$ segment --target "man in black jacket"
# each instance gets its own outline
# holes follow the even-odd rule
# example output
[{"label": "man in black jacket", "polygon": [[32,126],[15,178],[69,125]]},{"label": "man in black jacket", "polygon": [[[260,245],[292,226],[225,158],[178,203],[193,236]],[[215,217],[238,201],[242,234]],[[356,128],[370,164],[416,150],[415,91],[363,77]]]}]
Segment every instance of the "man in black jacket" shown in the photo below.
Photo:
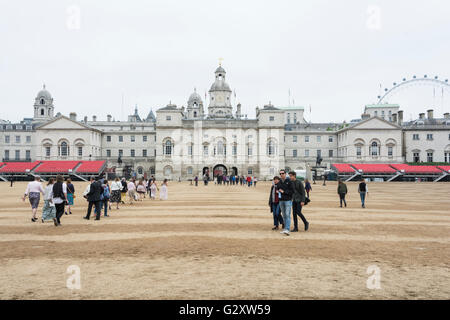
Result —
[{"label": "man in black jacket", "polygon": [[289,173],[290,179],[292,183],[294,188],[293,201],[293,212],[294,228],[291,232],[298,232],[298,222],[297,215],[301,218],[303,222],[305,227],[305,231],[307,231],[309,227],[309,223],[306,219],[302,213],[302,206],[304,206],[305,200],[305,189],[301,180],[296,179],[296,172],[292,171]]},{"label": "man in black jacket", "polygon": [[292,203],[292,196],[294,193],[294,189],[292,183],[286,175],[286,172],[283,168],[280,172],[281,179],[277,185],[277,188],[280,193],[279,201],[280,209],[284,222],[284,230],[280,233],[284,234],[288,236],[290,232],[290,218]]},{"label": "man in black jacket", "polygon": [[92,207],[95,206],[96,214],[96,219],[94,220],[100,220],[101,207],[100,205],[101,195],[103,192],[103,188],[98,178],[94,180],[94,177],[91,177],[91,182],[89,191],[86,196],[89,202],[87,214],[84,218],[84,219],[89,220],[91,215]]}]

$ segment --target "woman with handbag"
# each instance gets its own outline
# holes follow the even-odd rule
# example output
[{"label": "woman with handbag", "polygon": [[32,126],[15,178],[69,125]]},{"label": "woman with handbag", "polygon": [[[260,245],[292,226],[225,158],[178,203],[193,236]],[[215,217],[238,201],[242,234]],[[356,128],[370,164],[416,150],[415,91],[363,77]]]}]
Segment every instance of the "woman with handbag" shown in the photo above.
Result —
[{"label": "woman with handbag", "polygon": [[44,190],[41,184],[39,176],[35,176],[35,180],[32,182],[28,183],[25,193],[23,197],[23,201],[26,201],[25,200],[28,195],[29,200],[32,210],[32,216],[31,221],[36,223],[37,219],[36,215],[40,200],[40,193],[44,194]]},{"label": "woman with handbag", "polygon": [[69,210],[65,211],[66,216],[68,214],[72,214],[71,210],[71,206],[75,205],[74,204],[75,192],[75,188],[70,178],[69,177],[66,181],[67,189],[67,205],[68,209]]}]

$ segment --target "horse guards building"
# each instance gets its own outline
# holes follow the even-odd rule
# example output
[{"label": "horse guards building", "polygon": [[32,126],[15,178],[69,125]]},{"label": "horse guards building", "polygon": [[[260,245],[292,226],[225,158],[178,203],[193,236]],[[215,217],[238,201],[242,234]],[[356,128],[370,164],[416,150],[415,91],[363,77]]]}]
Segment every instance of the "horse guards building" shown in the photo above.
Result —
[{"label": "horse guards building", "polygon": [[4,161],[69,160],[107,160],[108,171],[120,175],[134,173],[138,176],[154,176],[158,179],[186,180],[198,175],[200,179],[205,172],[256,176],[260,179],[271,179],[281,167],[290,170],[307,170],[316,164],[318,158],[322,158],[322,166],[329,168],[332,163],[365,163],[450,162],[450,121],[449,112],[437,118],[431,109],[412,121],[404,121],[403,112],[397,104],[383,104],[367,105],[360,119],[339,123],[308,123],[304,118],[304,108],[275,106],[270,103],[260,108],[256,107],[256,119],[250,119],[241,113],[241,105],[232,106],[232,91],[227,83],[225,70],[220,65],[215,71],[215,79],[209,91],[209,104],[206,111],[202,97],[194,90],[188,99],[186,108],[170,104],[157,110],[155,115],[151,110],[146,118],[141,118],[136,107],[134,114],[128,116],[127,121],[116,121],[108,114],[105,121],[95,117],[78,119],[76,113],[71,113],[68,117],[55,112],[53,97],[45,87],[37,93],[34,103],[34,116],[17,123],[0,120],[0,153]]}]

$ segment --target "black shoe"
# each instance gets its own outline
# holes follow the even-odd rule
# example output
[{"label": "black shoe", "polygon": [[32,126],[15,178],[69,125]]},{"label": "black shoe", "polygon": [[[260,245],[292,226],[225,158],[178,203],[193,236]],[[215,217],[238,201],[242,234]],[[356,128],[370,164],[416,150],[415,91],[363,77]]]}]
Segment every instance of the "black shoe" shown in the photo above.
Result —
[{"label": "black shoe", "polygon": [[100,220],[100,217],[96,217],[95,220]]},{"label": "black shoe", "polygon": [[67,211],[66,213],[65,211],[65,215],[68,215]]},{"label": "black shoe", "polygon": [[38,220],[35,218],[31,218],[32,223],[33,222],[36,222]]},{"label": "black shoe", "polygon": [[42,223],[44,223],[44,219],[43,218],[41,219]]},{"label": "black shoe", "polygon": [[284,224],[282,224],[282,230],[284,230]]},{"label": "black shoe", "polygon": [[278,230],[280,228],[277,226],[275,226],[271,229],[274,230]]},{"label": "black shoe", "polygon": [[73,214],[71,213],[73,212],[69,211],[69,215]]},{"label": "black shoe", "polygon": [[90,218],[86,216],[84,216],[83,219],[90,220]]},{"label": "black shoe", "polygon": [[305,225],[305,230],[306,232],[309,228],[309,223],[308,221]]},{"label": "black shoe", "polygon": [[292,232],[298,232],[298,228],[295,228],[290,231]]},{"label": "black shoe", "polygon": [[53,218],[54,225],[57,226],[58,226],[58,223],[56,218]]}]

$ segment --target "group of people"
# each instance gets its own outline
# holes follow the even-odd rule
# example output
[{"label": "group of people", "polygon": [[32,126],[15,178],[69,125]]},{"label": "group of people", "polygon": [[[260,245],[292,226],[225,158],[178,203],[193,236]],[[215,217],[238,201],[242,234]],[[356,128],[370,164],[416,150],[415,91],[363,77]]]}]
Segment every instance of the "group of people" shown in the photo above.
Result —
[{"label": "group of people", "polygon": [[[155,178],[137,180],[133,177],[129,182],[124,178],[120,179],[116,178],[111,183],[103,177],[91,177],[90,182],[84,191],[83,196],[88,203],[87,212],[83,219],[89,220],[94,207],[95,220],[100,220],[102,213],[104,217],[109,217],[108,210],[111,210],[111,203],[116,203],[116,209],[119,209],[119,204],[124,204],[128,197],[130,205],[135,201],[142,201],[148,195],[150,199],[154,200],[157,196],[157,191],[159,191],[160,200],[168,200],[168,182],[166,178],[159,189],[158,187]],[[23,202],[28,197],[32,210],[32,222],[38,221],[37,214],[41,196],[43,195],[44,203],[41,220],[44,224],[45,221],[52,220],[56,226],[61,226],[61,218],[64,214],[68,215],[72,214],[71,208],[73,207],[75,197],[75,188],[70,178],[64,180],[63,175],[59,175],[55,178],[49,178],[47,185],[43,188],[40,176],[35,176],[35,180],[28,184],[23,197]]]},{"label": "group of people", "polygon": [[[304,229],[306,232],[309,228],[309,224],[302,212],[302,207],[306,205],[309,201],[309,193],[311,189],[309,182],[305,181],[305,184],[308,183],[308,191],[307,193],[303,182],[296,177],[296,172],[292,171],[287,174],[285,170],[280,170],[280,176],[275,176],[273,179],[273,183],[270,191],[269,200],[269,206],[273,216],[274,226],[271,230],[278,230],[280,224],[283,230],[279,233],[289,236],[290,232],[298,232],[298,216],[304,224]],[[293,216],[294,226],[292,230],[290,230],[291,220],[291,210]]]},{"label": "group of people", "polygon": [[[248,175],[249,176],[240,175],[242,176],[234,175],[229,175],[219,174],[214,177],[214,184],[219,185],[238,185],[252,187],[256,187],[257,181],[258,183],[258,178],[254,176]],[[204,174],[203,176],[204,186],[208,185],[209,179],[209,174]],[[198,176],[195,176],[194,180],[195,186],[198,186],[199,178]]]},{"label": "group of people", "polygon": [[[339,196],[340,203],[340,207],[342,208],[344,203],[345,208],[346,206],[347,208],[347,203],[345,198],[348,192],[347,185],[340,179],[339,178],[338,183],[337,192]],[[361,204],[362,208],[365,208],[365,201],[368,194],[368,187],[364,179],[362,177],[361,180],[359,184],[358,185],[358,193],[360,194]]]}]

